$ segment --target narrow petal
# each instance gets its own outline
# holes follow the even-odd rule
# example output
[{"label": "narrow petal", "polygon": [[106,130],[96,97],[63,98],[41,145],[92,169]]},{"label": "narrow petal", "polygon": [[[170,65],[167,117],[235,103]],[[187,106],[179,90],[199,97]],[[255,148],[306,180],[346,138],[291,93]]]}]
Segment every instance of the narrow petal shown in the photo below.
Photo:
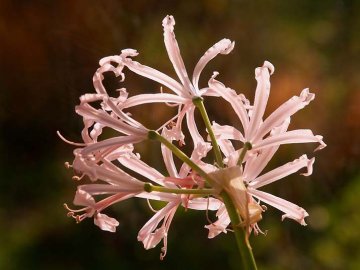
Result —
[{"label": "narrow petal", "polygon": [[278,126],[280,124],[286,119],[309,104],[315,97],[315,94],[309,92],[309,89],[304,89],[299,96],[295,96],[283,104],[270,115],[263,123],[259,129],[254,139],[254,143],[255,142],[260,139],[268,133],[274,126]]},{"label": "narrow petal", "polygon": [[178,206],[178,202],[173,201],[173,202],[168,203],[165,207],[160,210],[143,226],[139,232],[138,237],[138,241],[142,241],[145,249],[149,249],[153,248],[165,237],[167,237],[167,231],[165,226],[158,227],[160,222],[167,218],[173,219],[172,218]]},{"label": "narrow petal", "polygon": [[82,158],[76,157],[73,166],[75,170],[80,172],[88,176],[89,176],[90,180],[95,181],[99,179],[103,181],[107,182],[112,185],[114,185],[125,190],[130,190],[133,192],[139,192],[143,191],[143,187],[144,183],[131,176],[123,171],[118,167],[116,171],[111,169],[104,165],[99,166],[98,164],[93,161]]},{"label": "narrow petal", "polygon": [[94,143],[87,146],[82,150],[82,155],[86,156],[87,155],[93,152],[100,150],[100,149],[109,147],[113,146],[117,146],[119,147],[128,144],[135,144],[140,142],[146,139],[146,136],[130,135],[128,136],[123,136],[115,137],[101,141],[101,142]]},{"label": "narrow petal", "polygon": [[216,215],[218,218],[216,221],[208,225],[205,225],[205,228],[209,229],[208,238],[211,239],[215,237],[221,233],[227,233],[227,231],[226,229],[230,223],[230,219],[226,210],[226,208],[224,204],[222,204],[222,205],[217,212]]},{"label": "narrow petal", "polygon": [[235,149],[233,145],[230,140],[224,139],[219,139],[218,142],[218,144],[221,150],[225,156],[225,157],[229,157],[231,154],[235,152]]},{"label": "narrow petal", "polygon": [[273,73],[274,67],[270,62],[265,61],[263,66],[255,69],[255,77],[257,81],[257,85],[255,95],[254,105],[251,116],[250,120],[249,129],[245,133],[247,141],[250,141],[255,135],[262,121],[262,120],[270,93],[270,72]]},{"label": "narrow petal", "polygon": [[222,204],[222,202],[217,199],[210,197],[208,198],[196,198],[190,199],[187,203],[186,207],[190,209],[197,210],[218,210],[219,208]]},{"label": "narrow petal", "polygon": [[244,129],[245,130],[247,129],[249,122],[249,120],[247,112],[243,102],[243,96],[241,95],[237,95],[237,93],[233,89],[225,87],[222,83],[214,79],[219,74],[215,71],[212,77],[209,81],[208,84],[211,91],[212,92],[223,98],[228,102],[229,102],[241,122]]},{"label": "narrow petal", "polygon": [[134,61],[128,57],[133,57],[138,54],[135,50],[129,49],[122,50],[122,51],[120,56],[116,56],[104,58],[104,60],[100,61],[100,65],[104,65],[104,63],[109,62],[114,62],[121,66],[126,66],[128,69],[137,74],[157,82],[165,86],[175,93],[180,96],[188,96],[188,94],[183,92],[183,86],[178,82],[167,75],[153,68],[143,65],[138,62]]},{"label": "narrow petal", "polygon": [[320,144],[315,150],[319,150],[327,146],[326,145],[323,141],[323,137],[319,135],[314,135],[311,130],[307,129],[303,129],[299,130],[294,130],[286,132],[281,134],[268,137],[258,143],[254,144],[252,149],[253,151],[261,149],[265,147],[267,147],[277,145],[297,143],[303,143],[316,142]]},{"label": "narrow petal", "polygon": [[212,126],[215,134],[218,139],[225,139],[234,140],[238,140],[242,142],[245,142],[245,139],[241,132],[232,126],[226,125],[220,125],[215,122],[214,121]]},{"label": "narrow petal", "polygon": [[122,165],[131,170],[143,176],[152,181],[161,185],[165,186],[167,185],[163,182],[164,176],[159,172],[155,169],[144,162],[140,160],[140,158],[136,155],[132,153],[118,158],[118,160]]},{"label": "narrow petal", "polygon": [[174,30],[175,21],[173,17],[168,15],[164,18],[162,23],[164,30],[164,41],[165,45],[169,58],[172,63],[175,70],[180,80],[184,86],[187,91],[193,95],[199,95],[198,91],[194,89],[189,79],[183,60],[181,56],[179,47],[175,37]]},{"label": "narrow petal", "polygon": [[[244,172],[244,180],[248,182],[251,181],[257,177],[263,170],[271,159],[278,149],[280,145],[274,145],[274,146],[261,149],[257,155],[254,155],[248,159],[245,165]],[[290,118],[287,118],[280,126],[273,128],[270,134],[270,136],[281,134],[287,131],[288,128],[290,123]]]},{"label": "narrow petal", "polygon": [[199,89],[198,85],[201,72],[208,63],[210,61],[219,54],[228,54],[233,50],[235,43],[236,42],[232,42],[228,39],[222,39],[206,51],[205,53],[200,59],[195,67],[193,74],[193,78],[192,81],[195,88],[195,89]]},{"label": "narrow petal", "polygon": [[304,175],[310,175],[312,171],[312,166],[314,162],[315,159],[313,158],[309,160],[306,155],[302,155],[300,158],[288,163],[268,172],[259,177],[255,179],[249,183],[249,187],[256,189],[274,182],[287,176],[296,172],[302,168],[307,167],[307,173]]},{"label": "narrow petal", "polygon": [[130,125],[121,120],[111,116],[109,114],[102,110],[97,110],[87,104],[82,104],[75,107],[75,112],[84,117],[84,119],[91,120],[92,120],[101,124],[104,126],[110,127],[118,131],[128,135],[143,135],[147,133],[148,131],[144,128],[138,128]]},{"label": "narrow petal", "polygon": [[85,184],[87,185],[82,185],[78,186],[78,190],[80,191],[84,191],[91,195],[99,195],[110,194],[114,194],[122,192],[132,192],[135,190],[131,189],[127,189],[120,186],[113,185],[107,184]]},{"label": "narrow petal", "polygon": [[200,134],[197,127],[194,115],[195,110],[195,106],[191,106],[186,112],[186,116],[187,126],[190,133],[192,139],[194,143],[194,145],[197,145],[199,143],[205,142],[202,136]]},{"label": "narrow petal", "polygon": [[[162,144],[161,145],[161,149],[163,158],[166,168],[168,172],[171,177],[179,178],[179,176],[174,160],[172,151]],[[167,140],[172,141],[172,139],[169,135],[168,130],[165,128],[164,128],[161,135],[165,137]]]},{"label": "narrow petal", "polygon": [[286,218],[290,218],[293,219],[298,222],[302,225],[306,225],[304,218],[308,216],[308,213],[302,208],[297,205],[285,200],[265,192],[249,188],[248,191],[250,194],[263,202],[268,204],[276,208],[285,213],[282,217],[282,219]]},{"label": "narrow petal", "polygon": [[190,101],[187,99],[183,97],[177,95],[164,93],[159,93],[161,94],[141,94],[133,96],[129,98],[121,105],[121,109],[123,109],[149,103],[165,103],[180,104],[184,104]]}]

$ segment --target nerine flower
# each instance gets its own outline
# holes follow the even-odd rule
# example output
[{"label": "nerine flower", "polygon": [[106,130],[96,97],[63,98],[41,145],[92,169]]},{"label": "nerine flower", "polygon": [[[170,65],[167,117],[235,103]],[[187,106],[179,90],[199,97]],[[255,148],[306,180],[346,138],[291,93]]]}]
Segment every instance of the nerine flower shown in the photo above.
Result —
[{"label": "nerine flower", "polygon": [[[120,55],[106,57],[100,60],[100,65],[93,77],[93,83],[96,93],[86,94],[80,97],[80,103],[76,108],[76,112],[83,117],[82,143],[74,143],[66,140],[59,134],[62,139],[78,147],[74,152],[75,158],[71,166],[77,174],[73,179],[78,180],[88,177],[92,182],[78,186],[73,203],[83,208],[74,210],[65,205],[69,212],[69,216],[73,217],[79,222],[88,217],[93,217],[95,225],[106,231],[115,232],[119,222],[103,213],[108,206],[134,197],[149,200],[159,200],[167,203],[162,209],[158,210],[139,232],[138,237],[146,249],[153,248],[163,241],[161,259],[166,255],[168,232],[176,211],[179,206],[197,210],[217,210],[217,221],[205,226],[209,231],[208,237],[212,238],[221,233],[226,232],[230,221],[221,192],[225,191],[230,197],[242,222],[236,225],[246,228],[248,235],[253,230],[256,234],[262,231],[257,224],[262,218],[262,213],[267,209],[262,203],[273,206],[283,212],[282,219],[290,218],[305,226],[306,210],[290,202],[260,190],[264,186],[279,180],[304,168],[308,169],[303,175],[311,175],[314,158],[310,159],[305,155],[263,174],[262,171],[282,144],[315,142],[319,143],[318,150],[326,146],[320,135],[315,135],[309,129],[288,130],[291,116],[311,102],[315,96],[306,89],[283,104],[265,119],[264,114],[270,91],[270,76],[274,71],[274,67],[268,60],[254,71],[257,84],[253,105],[246,97],[216,80],[217,72],[210,78],[207,87],[199,88],[199,76],[209,61],[219,54],[227,54],[234,48],[234,43],[227,39],[223,39],[207,50],[196,65],[190,80],[181,56],[174,32],[175,19],[171,16],[166,16],[163,21],[165,47],[179,80],[174,79],[157,70],[132,60],[139,53],[132,49],[122,50]],[[167,122],[159,124],[157,131],[161,132],[161,137],[170,144],[174,141],[180,141],[180,146],[185,143],[182,123],[185,122],[192,141],[192,149],[190,158],[180,151],[170,150],[169,145],[161,144],[161,153],[166,169],[166,174],[160,172],[143,161],[134,149],[134,145],[148,139],[151,131],[128,114],[129,108],[148,103],[163,103],[178,106],[178,113],[174,116],[170,116]],[[226,100],[231,106],[238,117],[243,129],[239,130],[229,125],[212,124],[217,142],[224,156],[224,168],[219,168],[212,162],[203,162],[213,146],[204,139],[197,127],[194,114],[196,108],[193,101],[203,96],[214,96]],[[111,97],[103,85],[104,73],[111,72],[122,81],[125,81],[124,67],[135,73],[159,83],[172,92],[144,94],[130,96],[125,88],[118,89],[118,96]],[[115,137],[103,139],[103,130],[109,128],[117,133]],[[173,154],[186,156],[180,167],[176,165]],[[241,142],[245,145],[237,150],[233,144],[234,139]],[[212,189],[205,190],[205,193],[195,191],[206,189],[210,184]]]},{"label": "nerine flower", "polygon": [[272,130],[290,121],[290,117],[295,113],[306,106],[314,99],[315,95],[310,93],[308,89],[304,89],[299,96],[295,96],[283,104],[264,120],[263,117],[270,91],[270,76],[275,71],[273,66],[270,62],[265,61],[263,66],[255,69],[255,77],[258,83],[255,93],[255,100],[253,105],[251,106],[248,100],[242,95],[237,95],[235,91],[226,87],[221,83],[215,79],[216,73],[209,82],[209,88],[212,93],[223,93],[223,98],[229,102],[238,116],[244,130],[244,134],[239,130],[231,126],[214,123],[213,128],[218,140],[222,142],[220,145],[225,155],[230,158],[231,164],[236,164],[239,153],[242,149],[235,152],[228,140],[237,140],[244,143],[249,142],[252,146],[251,152],[258,152],[265,148],[272,146],[278,146],[283,144],[316,142],[320,145],[314,150],[320,150],[326,146],[322,139],[323,137],[319,135],[314,135],[312,131],[308,129],[303,129],[287,131],[288,123],[282,132],[276,134],[270,135]]},{"label": "nerine flower", "polygon": [[[234,90],[227,88],[213,77],[209,83],[209,87],[216,93],[223,92],[226,100],[230,103],[239,116],[240,121],[243,125],[245,134],[231,126],[222,126],[214,123],[213,127],[220,147],[226,158],[225,160],[228,167],[212,174],[213,178],[218,182],[219,186],[229,192],[236,204],[240,215],[256,232],[260,231],[256,223],[261,219],[261,212],[260,202],[267,203],[284,212],[283,218],[291,218],[306,226],[304,218],[309,215],[304,209],[292,203],[257,189],[281,179],[306,167],[308,172],[302,174],[306,176],[310,175],[315,158],[309,159],[304,155],[295,160],[259,176],[281,144],[316,142],[320,144],[316,150],[323,149],[326,145],[322,140],[322,136],[314,135],[311,130],[299,130],[287,131],[290,123],[290,116],[307,105],[314,99],[315,95],[310,93],[308,89],[303,90],[299,97],[295,96],[275,110],[269,117],[262,120],[270,90],[270,76],[274,70],[273,65],[265,60],[263,67],[256,69],[255,74],[258,84],[256,89],[254,105],[250,106],[249,102],[244,97],[238,96]],[[207,226],[211,238],[224,231],[230,220],[226,213],[220,208],[218,215],[218,220],[213,224]],[[230,140],[239,140],[245,144],[250,143],[251,147],[238,166],[239,158],[243,148],[236,150]]]},{"label": "nerine flower", "polygon": [[123,109],[148,103],[166,103],[175,104],[179,106],[183,106],[178,118],[177,125],[178,140],[183,137],[178,133],[181,133],[181,122],[183,118],[181,115],[185,115],[192,118],[194,104],[192,102],[194,97],[200,97],[208,92],[208,87],[202,88],[199,87],[199,77],[207,63],[219,54],[227,54],[231,52],[235,44],[227,39],[222,39],[206,51],[204,55],[199,60],[194,69],[191,82],[185,67],[175,35],[174,30],[175,21],[173,16],[166,16],[162,23],[164,31],[164,42],[169,58],[172,63],[180,82],[155,69],[135,61],[132,58],[138,55],[137,50],[129,49],[122,50],[120,55],[106,57],[100,60],[100,66],[112,66],[124,80],[125,76],[123,72],[124,67],[139,75],[157,82],[169,89],[173,94],[168,93],[140,94],[129,98],[118,108]]},{"label": "nerine flower", "polygon": [[[106,147],[100,148],[92,155],[83,149],[78,148],[74,151],[75,159],[71,167],[80,175],[73,178],[80,181],[86,175],[94,183],[79,185],[73,203],[75,205],[84,207],[76,210],[72,209],[65,205],[69,212],[68,215],[73,217],[79,222],[88,217],[94,217],[94,224],[106,231],[114,232],[119,224],[117,220],[101,213],[107,207],[132,197],[137,197],[149,200],[158,200],[166,202],[166,206],[160,210],[143,226],[138,235],[138,240],[143,242],[145,249],[155,248],[162,240],[164,244],[162,248],[161,259],[166,255],[167,247],[167,237],[171,222],[178,207],[182,206],[189,209],[200,210],[217,210],[222,203],[214,198],[204,198],[187,195],[155,192],[149,193],[144,191],[145,182],[137,179],[114,163],[115,161],[125,168],[141,176],[149,182],[165,187],[177,189],[203,187],[205,182],[184,163],[178,173],[172,153],[169,149],[162,147],[162,154],[169,176],[164,175],[141,160],[139,154],[133,153],[134,149],[131,145],[123,145],[115,149],[107,150]],[[208,164],[201,162],[201,158],[205,155],[209,149],[200,152],[196,147],[193,152],[192,157],[205,171],[216,169]],[[174,139],[172,131],[164,127],[162,135],[170,141]],[[109,196],[96,203],[94,196],[98,195]]]}]

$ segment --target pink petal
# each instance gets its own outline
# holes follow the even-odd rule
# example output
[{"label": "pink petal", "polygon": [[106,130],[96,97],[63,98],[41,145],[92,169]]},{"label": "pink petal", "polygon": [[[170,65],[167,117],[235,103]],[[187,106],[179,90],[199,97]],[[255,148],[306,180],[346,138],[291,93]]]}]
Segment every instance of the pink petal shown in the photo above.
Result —
[{"label": "pink petal", "polygon": [[118,160],[122,165],[131,170],[141,175],[150,180],[163,186],[168,186],[174,187],[171,185],[167,185],[169,184],[164,183],[164,176],[154,168],[149,166],[149,165],[142,161],[141,161],[139,157],[132,153],[118,158]]},{"label": "pink petal", "polygon": [[210,197],[208,198],[194,198],[189,200],[186,206],[187,208],[195,210],[218,210],[219,208],[222,204],[222,202],[217,199]]},{"label": "pink petal", "polygon": [[195,89],[199,89],[198,86],[199,78],[201,73],[204,68],[208,63],[210,61],[219,54],[229,54],[232,50],[234,48],[235,42],[232,42],[228,39],[222,39],[206,51],[205,53],[200,59],[195,67],[193,74],[193,78],[192,81],[195,88]]},{"label": "pink petal", "polygon": [[95,195],[114,194],[122,192],[132,192],[135,190],[129,189],[128,189],[118,186],[107,184],[88,184],[86,185],[82,185],[78,186],[78,190],[87,192],[88,194]]},{"label": "pink petal", "polygon": [[260,139],[265,135],[275,126],[277,126],[282,123],[285,119],[289,117],[306,106],[315,98],[315,94],[309,92],[309,89],[304,89],[299,96],[295,96],[283,104],[270,115],[263,123],[260,127],[253,141],[255,142]]},{"label": "pink petal", "polygon": [[94,199],[90,194],[83,190],[79,189],[77,189],[73,203],[75,205],[84,206],[88,206],[92,207],[95,205],[95,201]]},{"label": "pink petal", "polygon": [[173,17],[168,15],[164,18],[162,23],[164,30],[164,41],[165,45],[169,58],[172,63],[175,70],[180,80],[189,94],[199,96],[198,90],[193,87],[189,79],[183,60],[181,56],[179,47],[175,37],[174,30],[175,21]]},{"label": "pink petal", "polygon": [[119,223],[116,219],[106,216],[108,215],[97,213],[94,218],[94,224],[99,227],[100,227],[100,229],[105,231],[114,232],[116,231],[116,227],[120,224]]},{"label": "pink petal", "polygon": [[145,135],[148,131],[144,128],[138,128],[130,125],[126,123],[120,119],[117,119],[109,115],[109,114],[102,110],[97,110],[87,104],[82,104],[75,107],[75,112],[84,117],[84,119],[96,121],[104,126],[110,127],[118,131],[128,135]]},{"label": "pink petal", "polygon": [[257,86],[256,88],[254,104],[252,112],[248,129],[245,129],[246,141],[252,141],[259,127],[263,117],[267,103],[270,92],[270,72],[273,73],[274,67],[270,62],[265,61],[262,67],[256,68],[255,73],[255,77],[257,81]]},{"label": "pink petal", "polygon": [[[174,201],[169,203],[163,208],[156,213],[142,228],[139,232],[138,237],[138,241],[142,241],[145,249],[153,248],[163,239],[167,237],[167,232],[173,217],[178,206],[179,202]],[[158,227],[159,223],[164,220],[163,224],[159,229]]]},{"label": "pink petal", "polygon": [[242,142],[245,142],[245,139],[241,132],[232,126],[226,125],[220,125],[214,122],[213,123],[212,127],[215,134],[218,139],[223,139],[238,140]]},{"label": "pink petal", "polygon": [[[248,182],[253,180],[254,179],[261,173],[273,156],[278,149],[280,145],[274,145],[274,146],[261,149],[259,154],[255,155],[248,159],[245,165],[244,172],[244,180]],[[270,136],[272,136],[286,132],[288,127],[290,123],[290,118],[287,118],[281,125],[281,126],[273,128],[271,132]]]},{"label": "pink petal", "polygon": [[312,173],[312,166],[314,162],[315,159],[313,158],[309,160],[306,155],[302,155],[300,158],[279,167],[266,173],[250,182],[249,187],[256,189],[274,182],[287,176],[296,172],[302,168],[307,166],[307,173],[303,174],[307,176]]},{"label": "pink petal", "polygon": [[140,142],[146,139],[146,135],[141,136],[137,135],[130,135],[128,136],[123,136],[115,137],[101,141],[101,142],[94,143],[89,145],[84,148],[83,149],[81,153],[85,156],[91,154],[89,153],[95,152],[104,148],[107,148],[112,146],[116,146],[120,147],[125,145],[128,144],[135,144]]},{"label": "pink petal", "polygon": [[216,214],[216,215],[218,218],[216,221],[208,225],[205,225],[205,229],[206,227],[209,231],[208,236],[209,239],[213,238],[223,232],[223,233],[227,233],[227,231],[226,229],[230,223],[230,219],[226,210],[226,208],[224,204],[221,205],[223,206],[221,206]]},{"label": "pink petal", "polygon": [[165,103],[184,104],[190,101],[187,99],[183,97],[177,95],[164,93],[159,93],[161,94],[140,94],[129,98],[123,103],[121,107],[122,109],[150,103]]},{"label": "pink petal", "polygon": [[[172,151],[162,144],[161,145],[161,149],[163,158],[166,168],[168,172],[171,177],[179,178],[179,176],[174,160]],[[165,137],[167,140],[172,141],[172,139],[169,135],[168,130],[164,128],[162,133],[161,135]]]},{"label": "pink petal", "polygon": [[225,87],[222,83],[214,79],[219,74],[215,71],[212,77],[209,81],[208,83],[210,88],[212,92],[216,93],[217,96],[220,96],[230,103],[233,109],[239,118],[244,128],[245,129],[246,129],[249,123],[249,119],[244,105],[242,96],[237,94],[233,89]]},{"label": "pink petal", "polygon": [[275,196],[268,193],[250,188],[249,187],[248,191],[251,195],[264,202],[276,208],[285,213],[282,217],[282,219],[286,218],[290,218],[295,220],[301,224],[302,225],[306,225],[304,218],[308,216],[308,213],[302,208],[290,202]]},{"label": "pink petal", "polygon": [[127,57],[133,57],[138,54],[135,50],[129,49],[125,49],[127,50],[123,50],[120,56],[107,57],[102,59],[104,61],[100,61],[100,65],[104,65],[107,62],[114,62],[121,66],[125,66],[129,68],[133,72],[141,76],[148,78],[161,84],[165,86],[175,93],[180,96],[186,96],[183,90],[183,86],[175,80],[161,72],[157,70],[147,66],[141,64]]},{"label": "pink petal", "polygon": [[268,137],[265,139],[255,144],[253,144],[253,148],[252,149],[253,151],[261,149],[265,147],[273,146],[278,145],[296,143],[303,143],[316,142],[320,144],[315,150],[319,150],[325,147],[326,147],[326,145],[322,140],[323,137],[319,135],[314,135],[311,130],[307,129],[303,129],[299,130],[296,130],[288,131],[284,133]]}]

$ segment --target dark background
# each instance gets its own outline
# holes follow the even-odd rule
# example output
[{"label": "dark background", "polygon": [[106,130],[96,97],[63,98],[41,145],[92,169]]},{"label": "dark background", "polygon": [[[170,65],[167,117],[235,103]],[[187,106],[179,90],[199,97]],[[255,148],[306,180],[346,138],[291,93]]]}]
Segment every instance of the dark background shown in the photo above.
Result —
[{"label": "dark background", "polygon": [[[93,92],[92,77],[100,58],[119,53],[122,48],[133,48],[139,51],[138,61],[173,75],[175,75],[164,49],[161,21],[168,14],[173,14],[177,22],[175,30],[188,71],[192,69],[203,53],[218,40],[226,37],[237,42],[234,51],[228,56],[218,56],[204,71],[201,82],[203,86],[215,69],[220,72],[219,80],[253,100],[255,86],[254,69],[268,59],[277,68],[272,78],[272,89],[267,114],[293,95],[298,95],[303,88],[308,87],[317,95],[315,101],[292,118],[292,128],[311,128],[315,134],[321,134],[328,145],[323,151],[313,154],[314,145],[283,146],[270,167],[285,163],[305,153],[316,158],[313,176],[306,178],[296,174],[274,184],[266,190],[303,206],[310,214],[307,228],[289,220],[281,221],[281,213],[270,206],[259,226],[268,232],[267,236],[250,237],[260,269],[360,269],[360,216],[358,211],[360,188],[359,158],[360,154],[360,79],[359,75],[360,49],[360,1],[219,1],[114,1],[19,1],[1,0],[0,5],[0,121],[1,125],[0,154],[0,269],[200,269],[220,267],[224,269],[239,269],[240,265],[235,243],[231,233],[209,240],[203,226],[207,223],[205,215],[190,211],[177,213],[170,229],[168,253],[164,261],[159,260],[160,246],[147,252],[136,239],[137,232],[152,215],[143,201],[133,199],[113,207],[107,212],[121,220],[116,234],[100,231],[90,219],[77,225],[67,216],[61,204],[72,201],[77,184],[71,180],[72,172],[64,168],[63,163],[72,159],[72,147],[62,142],[55,134],[58,129],[69,139],[79,142],[82,119],[73,112],[79,96],[87,92]],[[210,117],[231,125],[232,116],[228,111],[210,100],[208,106]],[[129,80],[135,92],[154,87],[149,82],[130,75]],[[147,111],[138,113],[144,122],[151,121]]]}]

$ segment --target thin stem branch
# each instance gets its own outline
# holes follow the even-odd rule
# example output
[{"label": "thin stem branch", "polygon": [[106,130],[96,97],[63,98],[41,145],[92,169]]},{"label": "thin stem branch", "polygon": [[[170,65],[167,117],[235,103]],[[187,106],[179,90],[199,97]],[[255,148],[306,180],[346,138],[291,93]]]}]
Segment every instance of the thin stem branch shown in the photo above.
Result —
[{"label": "thin stem branch", "polygon": [[197,97],[193,99],[193,104],[198,108],[200,112],[207,130],[209,135],[210,136],[216,161],[219,167],[222,168],[224,167],[223,160],[222,162],[222,157],[219,146],[215,137],[215,135],[211,126],[211,124],[204,105],[203,100],[201,97]]},{"label": "thin stem branch", "polygon": [[156,140],[163,144],[172,151],[174,155],[175,155],[189,166],[208,182],[211,186],[214,182],[208,174],[204,171],[195,163],[183,152],[173,144],[157,132],[153,130],[148,131],[148,138],[152,140]]}]

